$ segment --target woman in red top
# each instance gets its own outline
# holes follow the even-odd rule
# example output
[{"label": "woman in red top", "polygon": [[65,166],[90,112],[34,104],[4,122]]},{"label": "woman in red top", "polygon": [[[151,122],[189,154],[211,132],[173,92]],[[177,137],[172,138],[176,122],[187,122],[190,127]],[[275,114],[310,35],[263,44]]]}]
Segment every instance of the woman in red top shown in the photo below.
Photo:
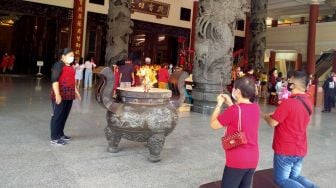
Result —
[{"label": "woman in red top", "polygon": [[169,73],[167,67],[169,66],[166,64],[162,64],[160,69],[158,73],[158,82],[159,82],[158,84],[159,88],[164,89],[169,89],[168,85],[169,77]]},{"label": "woman in red top", "polygon": [[73,100],[76,98],[80,100],[81,98],[79,93],[75,84],[75,71],[71,64],[74,60],[74,55],[73,51],[69,48],[64,48],[61,53],[61,60],[57,62],[53,65],[51,78],[52,84],[51,96],[53,111],[50,128],[51,128],[51,144],[62,145],[66,144],[66,141],[71,139],[71,137],[64,135],[64,128],[66,121],[71,109]]},{"label": "woman in red top", "polygon": [[[260,110],[258,104],[254,103],[251,101],[255,96],[255,81],[249,77],[245,76],[237,79],[234,83],[234,87],[232,92],[232,96],[236,101],[235,105],[232,101],[230,96],[226,94],[220,94],[217,98],[217,105],[211,117],[211,128],[218,129],[224,127],[227,135],[232,135],[238,131],[239,113],[239,106],[241,110],[241,130],[246,133],[247,144],[240,145],[237,147],[229,150],[225,150],[226,156],[226,162],[222,179],[222,188],[250,188],[251,186],[253,175],[258,163],[259,157],[258,137],[259,119]],[[221,114],[221,107],[224,102],[228,106]]]}]

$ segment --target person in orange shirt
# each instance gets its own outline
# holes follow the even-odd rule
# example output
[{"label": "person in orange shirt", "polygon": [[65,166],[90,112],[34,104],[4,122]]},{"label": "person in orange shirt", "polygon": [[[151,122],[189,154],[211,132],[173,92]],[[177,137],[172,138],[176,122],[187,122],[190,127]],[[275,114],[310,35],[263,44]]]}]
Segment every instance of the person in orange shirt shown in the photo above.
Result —
[{"label": "person in orange shirt", "polygon": [[158,73],[158,87],[162,89],[168,89],[168,82],[169,78],[168,65],[166,64],[162,64],[160,69]]}]

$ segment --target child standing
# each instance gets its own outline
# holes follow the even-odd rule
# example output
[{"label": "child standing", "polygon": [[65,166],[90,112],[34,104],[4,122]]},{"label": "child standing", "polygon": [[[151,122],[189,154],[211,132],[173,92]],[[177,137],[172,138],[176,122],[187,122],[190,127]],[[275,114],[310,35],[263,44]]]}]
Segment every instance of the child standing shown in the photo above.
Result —
[{"label": "child standing", "polygon": [[74,66],[75,70],[75,76],[76,86],[78,90],[80,87],[81,81],[83,78],[83,71],[85,67],[84,66],[83,62],[83,58],[79,58],[81,59],[78,61],[77,60]]},{"label": "child standing", "polygon": [[93,60],[93,57],[87,59],[84,65],[85,67],[85,76],[84,85],[84,89],[92,88],[92,69],[97,66],[96,65]]}]

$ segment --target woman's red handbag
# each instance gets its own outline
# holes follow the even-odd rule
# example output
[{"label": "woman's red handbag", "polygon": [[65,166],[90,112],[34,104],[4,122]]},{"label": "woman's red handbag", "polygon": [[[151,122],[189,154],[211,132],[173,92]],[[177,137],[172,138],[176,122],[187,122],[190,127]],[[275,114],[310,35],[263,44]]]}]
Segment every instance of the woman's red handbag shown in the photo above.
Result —
[{"label": "woman's red handbag", "polygon": [[222,145],[224,150],[229,150],[237,147],[244,144],[247,144],[247,141],[245,133],[241,129],[241,109],[239,105],[237,105],[237,106],[239,110],[238,128],[238,131],[235,133],[231,135],[226,135],[226,132],[222,138]]}]

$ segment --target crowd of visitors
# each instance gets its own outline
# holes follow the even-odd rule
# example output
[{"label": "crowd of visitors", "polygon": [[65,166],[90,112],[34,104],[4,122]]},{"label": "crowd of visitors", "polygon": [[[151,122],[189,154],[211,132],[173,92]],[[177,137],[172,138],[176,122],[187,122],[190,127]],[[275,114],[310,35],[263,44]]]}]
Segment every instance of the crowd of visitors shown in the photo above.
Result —
[{"label": "crowd of visitors", "polygon": [[[266,101],[271,105],[279,105],[284,99],[288,99],[292,93],[289,90],[288,78],[292,76],[293,71],[288,71],[286,75],[274,68],[267,74],[263,72],[257,70],[253,70],[252,66],[248,66],[244,68],[238,67],[233,68],[232,75],[232,84],[237,79],[246,75],[250,77],[255,80],[256,86],[256,93],[255,102],[259,99]],[[331,112],[331,109],[335,107],[336,99],[336,73],[331,72],[328,76],[326,80],[323,85],[323,92],[324,110],[321,112]],[[310,90],[310,86],[318,84],[313,75],[308,76],[309,81],[307,86],[306,91]],[[309,96],[313,102],[312,98],[314,96]]]},{"label": "crowd of visitors", "polygon": [[[273,142],[272,147],[274,151],[273,166],[275,183],[281,187],[296,187],[300,188],[309,187],[313,188],[318,187],[306,178],[300,175],[304,158],[307,154],[307,129],[313,109],[313,105],[306,90],[313,82],[303,71],[289,71],[286,77],[274,67],[267,76],[266,72],[255,71],[251,65],[243,69],[239,67],[234,68],[232,74],[233,82],[231,96],[223,93],[217,96],[217,104],[212,114],[210,124],[213,129],[225,128],[224,135],[222,139],[222,145],[226,155],[226,162],[222,178],[222,187],[238,188],[246,188],[251,187],[253,176],[258,164],[259,158],[258,132],[261,112],[258,103],[258,98],[266,99],[268,96],[268,103],[277,106],[274,112],[262,114],[264,119],[270,127],[274,128]],[[92,87],[92,68],[97,67],[92,58],[88,58],[83,65],[83,59],[75,60],[73,50],[66,48],[62,50],[60,60],[53,65],[52,72],[52,83],[51,96],[53,112],[50,125],[51,133],[51,144],[62,145],[72,138],[64,134],[64,127],[72,106],[72,102],[75,98],[82,99],[78,91],[85,69],[85,76],[84,89]],[[178,65],[174,71],[169,71],[173,68],[167,64],[157,65],[151,65],[151,59],[146,57],[144,65],[133,65],[132,60],[128,58],[113,65],[113,71],[115,82],[113,87],[115,96],[117,87],[130,87],[142,85],[136,73],[142,66],[150,66],[157,71],[158,88],[174,90],[174,81],[169,76],[182,70]],[[331,73],[323,85],[324,93],[324,112],[330,112],[332,107],[335,107],[336,81],[336,73]],[[228,108],[221,110],[224,103]]]},{"label": "crowd of visitors", "polygon": [[133,64],[132,60],[128,58],[125,59],[118,62],[114,65],[113,66],[113,70],[115,79],[114,88],[114,97],[116,93],[116,89],[119,87],[123,88],[126,87],[132,87],[141,86],[142,84],[140,76],[136,74],[140,69],[141,67],[145,66],[152,67],[156,72],[157,83],[154,86],[158,88],[165,89],[169,89],[173,91],[177,91],[174,84],[168,84],[173,82],[171,81],[170,80],[170,74],[171,76],[174,71],[181,71],[182,69],[178,66],[173,67],[173,65],[172,64],[168,65],[168,63],[164,63],[160,65],[153,64],[150,58],[147,57],[142,65],[137,64]]}]

